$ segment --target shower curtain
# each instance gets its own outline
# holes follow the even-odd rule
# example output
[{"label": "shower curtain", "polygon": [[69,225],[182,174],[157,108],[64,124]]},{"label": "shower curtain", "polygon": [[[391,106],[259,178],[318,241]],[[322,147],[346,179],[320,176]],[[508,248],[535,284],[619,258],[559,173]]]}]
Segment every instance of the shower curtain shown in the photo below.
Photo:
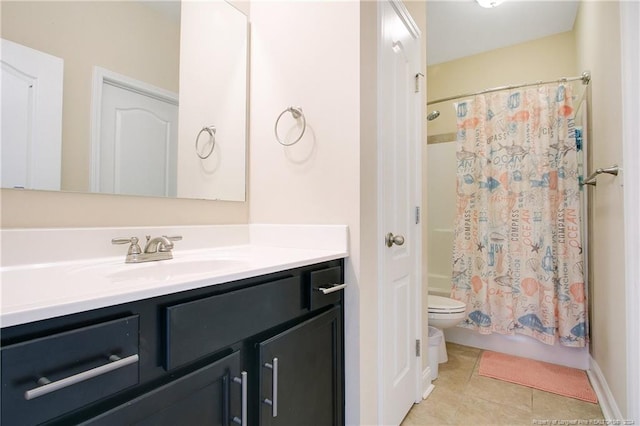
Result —
[{"label": "shower curtain", "polygon": [[467,316],[461,326],[477,330],[481,333],[525,334],[552,345],[557,339],[566,346],[582,347],[586,344],[587,322],[580,227],[580,193],[572,91],[570,84],[547,84],[525,89],[489,93],[455,104],[457,115],[457,212],[454,229],[452,297],[467,303]]}]

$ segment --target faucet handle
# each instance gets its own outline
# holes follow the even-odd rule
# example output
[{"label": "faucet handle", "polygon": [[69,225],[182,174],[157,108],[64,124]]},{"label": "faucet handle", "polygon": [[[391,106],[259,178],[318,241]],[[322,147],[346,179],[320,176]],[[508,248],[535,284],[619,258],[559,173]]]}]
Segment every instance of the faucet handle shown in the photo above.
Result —
[{"label": "faucet handle", "polygon": [[139,241],[137,237],[133,237],[129,238],[115,238],[111,240],[112,244],[130,244],[130,246],[128,250],[128,255],[135,254],[141,254],[142,252],[138,242]]},{"label": "faucet handle", "polygon": [[164,237],[171,241],[180,241],[184,238],[181,236],[168,236],[164,235]]}]

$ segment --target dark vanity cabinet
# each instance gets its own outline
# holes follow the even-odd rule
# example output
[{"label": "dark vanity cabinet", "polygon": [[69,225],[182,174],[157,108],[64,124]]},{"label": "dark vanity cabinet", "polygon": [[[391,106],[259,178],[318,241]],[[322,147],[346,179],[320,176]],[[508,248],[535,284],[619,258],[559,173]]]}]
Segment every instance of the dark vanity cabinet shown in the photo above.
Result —
[{"label": "dark vanity cabinet", "polygon": [[1,423],[5,425],[57,424],[118,425],[344,425],[343,291],[338,285],[344,283],[343,260],[335,260],[271,274],[128,303],[3,329],[1,354],[2,382],[2,402]]},{"label": "dark vanity cabinet", "polygon": [[260,425],[287,425],[302,424],[299,419],[308,419],[306,424],[327,425],[341,424],[342,414],[342,364],[338,355],[342,353],[340,307],[336,307],[305,322],[259,343],[260,372],[258,376],[260,392]]}]

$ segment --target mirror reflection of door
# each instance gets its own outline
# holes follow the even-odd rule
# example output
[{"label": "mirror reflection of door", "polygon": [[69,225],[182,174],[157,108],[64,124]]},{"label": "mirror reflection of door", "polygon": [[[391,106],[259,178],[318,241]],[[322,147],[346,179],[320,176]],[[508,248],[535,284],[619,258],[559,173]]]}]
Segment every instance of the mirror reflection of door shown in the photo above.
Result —
[{"label": "mirror reflection of door", "polygon": [[176,196],[178,108],[177,95],[102,69],[97,69],[94,82],[98,87],[93,101],[95,122],[93,130],[94,138],[92,169],[93,191],[133,195],[160,196]]},{"label": "mirror reflection of door", "polygon": [[1,159],[1,186],[5,188],[19,188],[49,190],[60,190],[62,127],[63,60],[55,56],[6,40],[2,39],[1,78]]}]

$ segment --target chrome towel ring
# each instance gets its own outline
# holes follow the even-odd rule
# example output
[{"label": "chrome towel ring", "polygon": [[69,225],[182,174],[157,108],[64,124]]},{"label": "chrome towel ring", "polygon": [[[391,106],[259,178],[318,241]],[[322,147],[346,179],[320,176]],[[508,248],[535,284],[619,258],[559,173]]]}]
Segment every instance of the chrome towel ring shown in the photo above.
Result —
[{"label": "chrome towel ring", "polygon": [[[204,126],[199,132],[196,138],[195,143],[195,148],[197,156],[202,159],[207,159],[212,153],[214,149],[216,144],[215,137],[216,130],[215,126]],[[209,139],[211,143],[211,148],[206,155],[201,154],[198,148],[199,140],[200,137],[203,132],[209,133]]]},{"label": "chrome towel ring", "polygon": [[[295,144],[300,141],[304,134],[306,129],[306,119],[301,107],[289,107],[280,113],[275,123],[274,130],[276,139],[281,145],[286,146],[290,146]],[[303,123],[302,127],[302,131],[296,140],[290,143],[286,143],[281,140],[278,134],[278,126],[279,122],[282,117],[286,112],[290,112],[294,119],[302,118]]]}]

